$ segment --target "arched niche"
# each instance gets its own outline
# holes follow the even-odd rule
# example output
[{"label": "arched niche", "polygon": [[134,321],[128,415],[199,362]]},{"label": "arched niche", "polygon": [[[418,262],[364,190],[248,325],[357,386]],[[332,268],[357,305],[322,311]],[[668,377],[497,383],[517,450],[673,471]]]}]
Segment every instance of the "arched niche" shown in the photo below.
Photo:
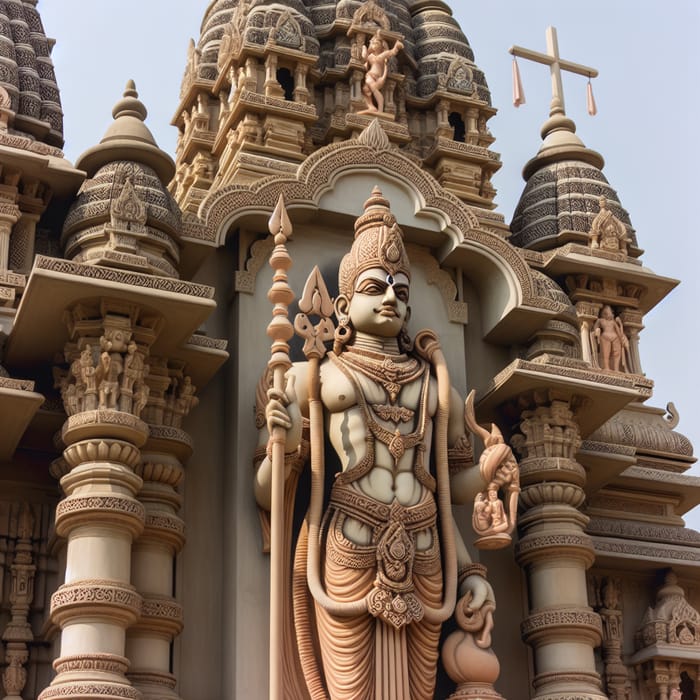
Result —
[{"label": "arched niche", "polygon": [[507,243],[502,236],[482,224],[475,210],[440,187],[434,178],[421,170],[419,164],[391,144],[376,122],[356,139],[327,146],[315,152],[300,165],[294,176],[273,176],[248,185],[232,185],[211,193],[199,209],[203,225],[199,238],[216,245],[223,245],[227,237],[242,229],[264,234],[267,230],[267,221],[280,195],[284,196],[291,220],[296,228],[324,226],[347,232],[346,247],[350,245],[354,220],[362,213],[364,202],[377,184],[389,200],[407,241],[431,252],[440,267],[465,274],[478,293],[483,337],[498,343],[523,342],[555,312],[550,299],[539,296],[530,269],[518,250]]}]

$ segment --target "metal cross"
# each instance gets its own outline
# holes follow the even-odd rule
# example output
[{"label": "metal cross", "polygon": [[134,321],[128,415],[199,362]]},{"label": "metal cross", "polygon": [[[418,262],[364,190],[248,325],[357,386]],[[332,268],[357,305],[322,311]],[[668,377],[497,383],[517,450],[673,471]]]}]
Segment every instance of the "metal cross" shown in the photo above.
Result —
[{"label": "metal cross", "polygon": [[565,115],[565,106],[562,82],[562,71],[568,71],[592,78],[598,76],[598,71],[593,68],[560,59],[556,28],[549,26],[546,31],[547,49],[547,54],[540,53],[518,46],[511,46],[508,52],[514,56],[550,66],[552,85],[552,99],[550,107],[550,116],[557,114]]}]

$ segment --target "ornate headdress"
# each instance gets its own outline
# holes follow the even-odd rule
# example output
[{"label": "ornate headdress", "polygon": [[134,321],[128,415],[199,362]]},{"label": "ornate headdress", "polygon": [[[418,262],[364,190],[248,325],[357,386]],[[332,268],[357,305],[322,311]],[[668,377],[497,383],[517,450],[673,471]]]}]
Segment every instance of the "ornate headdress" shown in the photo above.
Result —
[{"label": "ornate headdress", "polygon": [[410,278],[410,269],[409,260],[404,246],[402,233],[386,199],[379,188],[375,186],[370,197],[365,203],[365,212],[355,221],[355,237],[350,252],[343,257],[339,269],[339,292],[349,298],[352,297],[356,281],[359,275],[366,270],[378,267],[382,268],[394,276],[400,272]]}]

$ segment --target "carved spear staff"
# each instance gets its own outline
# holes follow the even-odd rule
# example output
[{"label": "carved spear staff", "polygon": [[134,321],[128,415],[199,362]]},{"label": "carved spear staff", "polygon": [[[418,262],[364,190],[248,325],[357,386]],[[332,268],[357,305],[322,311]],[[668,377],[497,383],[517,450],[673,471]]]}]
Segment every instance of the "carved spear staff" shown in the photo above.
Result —
[{"label": "carved spear staff", "polygon": [[[284,543],[284,522],[285,456],[286,428],[276,425],[270,435],[271,465],[270,613],[269,680],[269,696],[271,700],[283,700],[283,679],[281,654],[283,646],[284,602],[284,564],[285,560]],[[292,234],[292,225],[286,210],[283,195],[281,194],[268,226],[275,243],[269,262],[274,271],[273,282],[267,296],[273,305],[272,319],[267,328],[267,334],[272,339],[270,359],[268,363],[273,379],[272,384],[275,394],[280,395],[285,391],[285,373],[291,366],[288,342],[295,333],[288,316],[288,308],[294,298],[294,293],[288,283],[287,271],[293,263],[285,245]]]}]

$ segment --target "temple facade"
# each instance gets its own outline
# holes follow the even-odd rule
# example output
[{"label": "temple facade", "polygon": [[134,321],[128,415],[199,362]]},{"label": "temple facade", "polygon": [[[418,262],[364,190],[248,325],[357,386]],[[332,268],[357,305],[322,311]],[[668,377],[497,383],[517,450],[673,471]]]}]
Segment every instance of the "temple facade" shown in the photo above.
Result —
[{"label": "temple facade", "polygon": [[[556,90],[514,214],[499,212],[491,179],[503,162],[489,124],[497,109],[467,38],[444,0],[212,0],[205,13],[198,41],[190,44],[180,95],[172,95],[178,141],[172,156],[160,149],[145,124],[147,109],[129,80],[100,142],[71,163],[65,157],[60,93],[36,0],[6,0],[0,3],[0,688],[4,700],[130,698],[142,700],[323,699],[694,700],[700,691],[700,534],[684,526],[683,516],[700,502],[700,478],[684,474],[697,461],[674,413],[654,405],[653,383],[639,359],[645,318],[679,283],[648,268],[629,213],[603,172],[603,157],[580,140]],[[367,332],[353,306],[358,294],[390,295],[376,316],[392,317],[409,304],[400,333]],[[319,379],[295,390],[306,402],[302,436],[289,451],[295,396],[283,379],[292,362]],[[397,340],[400,356],[357,348],[358,359],[344,363],[348,310],[357,337]],[[370,571],[366,599],[337,593],[362,565]],[[353,657],[334,644],[371,618],[371,633],[353,637]],[[457,395],[463,436],[451,442],[453,405]],[[362,531],[342,525],[352,514],[370,533],[362,550]],[[400,495],[406,473],[421,496]],[[258,483],[269,465],[271,497]],[[389,472],[391,499],[376,484]]]}]

